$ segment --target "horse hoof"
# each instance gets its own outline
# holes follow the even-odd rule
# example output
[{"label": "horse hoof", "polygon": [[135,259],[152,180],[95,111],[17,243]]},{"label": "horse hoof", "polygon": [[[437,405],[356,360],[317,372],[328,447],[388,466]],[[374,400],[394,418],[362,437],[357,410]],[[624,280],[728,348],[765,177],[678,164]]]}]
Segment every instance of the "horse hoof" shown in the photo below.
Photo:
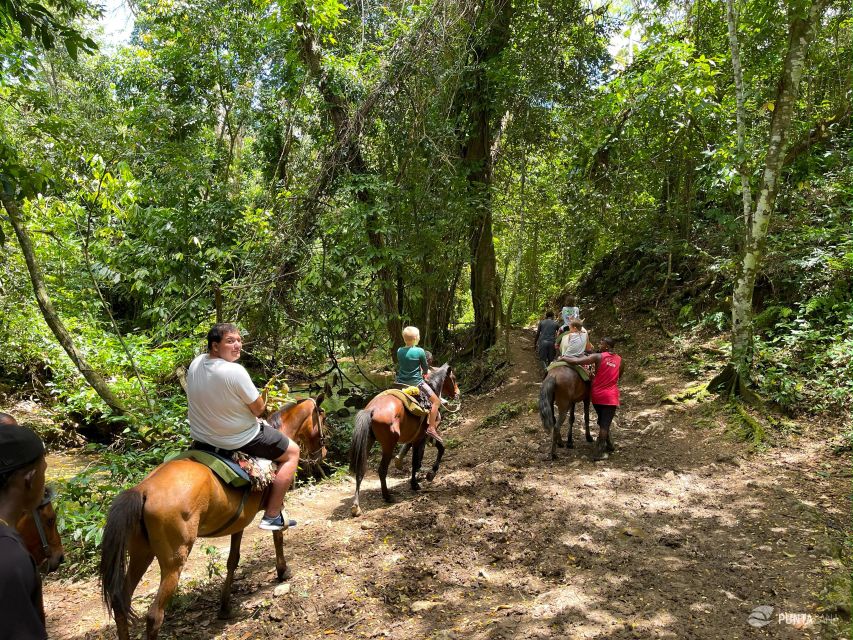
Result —
[{"label": "horse hoof", "polygon": [[395,502],[394,498],[389,494],[390,495],[383,495],[383,499],[386,503],[391,504]]},{"label": "horse hoof", "polygon": [[402,470],[403,468],[403,462],[402,458],[396,457],[393,458],[394,465],[397,470]]},{"label": "horse hoof", "polygon": [[435,472],[431,470],[427,472],[425,477],[428,482],[432,482],[434,480],[435,476]]},{"label": "horse hoof", "polygon": [[570,449],[574,449],[574,445],[573,442],[566,442],[565,447],[565,448]]},{"label": "horse hoof", "polygon": [[362,515],[362,511],[360,507],[357,505],[353,505],[351,508],[351,516],[353,517],[357,517],[361,515]]},{"label": "horse hoof", "polygon": [[234,619],[235,615],[230,607],[226,609],[220,609],[217,614],[217,618],[221,620],[225,620]]},{"label": "horse hoof", "polygon": [[607,443],[606,447],[606,451],[609,452],[614,452],[615,450],[615,449],[612,443]]},{"label": "horse hoof", "polygon": [[557,445],[558,448],[564,448],[565,445],[564,445],[562,441],[560,441]]},{"label": "horse hoof", "polygon": [[586,437],[586,441],[589,442],[593,442],[594,440],[594,439],[591,435],[587,434]]}]

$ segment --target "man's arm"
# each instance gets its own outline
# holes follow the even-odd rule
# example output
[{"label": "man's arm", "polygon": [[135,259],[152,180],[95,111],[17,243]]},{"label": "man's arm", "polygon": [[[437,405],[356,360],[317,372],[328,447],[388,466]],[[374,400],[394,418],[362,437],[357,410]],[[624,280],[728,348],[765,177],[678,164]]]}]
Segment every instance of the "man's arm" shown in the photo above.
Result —
[{"label": "man's arm", "polygon": [[539,338],[541,331],[541,321],[537,324],[537,328],[534,340],[534,349],[538,343]]},{"label": "man's arm", "polygon": [[263,415],[266,409],[266,403],[263,395],[259,395],[257,399],[251,403],[247,405],[251,413],[257,417],[259,417]]},{"label": "man's arm", "polygon": [[588,356],[580,356],[576,357],[560,356],[559,359],[570,364],[584,365],[587,364],[599,364],[601,359],[601,354],[597,353],[593,353]]}]

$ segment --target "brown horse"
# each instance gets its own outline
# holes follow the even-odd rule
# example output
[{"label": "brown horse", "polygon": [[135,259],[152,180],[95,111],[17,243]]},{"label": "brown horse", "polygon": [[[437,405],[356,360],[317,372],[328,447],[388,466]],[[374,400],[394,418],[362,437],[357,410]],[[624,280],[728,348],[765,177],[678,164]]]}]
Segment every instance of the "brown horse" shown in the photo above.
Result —
[{"label": "brown horse", "polygon": [[64,560],[64,551],[63,544],[57,529],[57,516],[52,503],[54,495],[52,488],[46,486],[43,498],[39,505],[31,511],[24,514],[16,523],[16,527],[27,549],[33,557],[40,570],[46,573],[54,572]]},{"label": "brown horse", "polygon": [[[406,410],[402,401],[392,395],[380,395],[373,398],[356,416],[350,451],[350,471],[356,475],[355,495],[351,508],[351,516],[358,516],[362,513],[359,503],[360,485],[367,469],[368,454],[375,441],[379,441],[382,449],[382,458],[378,468],[383,499],[387,502],[392,501],[386,482],[388,467],[398,443],[413,443],[411,488],[414,492],[421,488],[416,477],[422,463],[426,441],[427,418],[413,415]],[[427,382],[438,397],[456,398],[460,393],[453,371],[448,363],[432,372]],[[437,472],[444,452],[444,445],[436,439],[437,457],[431,471],[427,473],[427,480],[432,480]]]},{"label": "brown horse", "polygon": [[[146,639],[155,640],[164,617],[164,611],[176,589],[182,569],[197,537],[232,536],[226,574],[220,598],[220,617],[230,617],[230,590],[240,555],[240,547],[243,531],[252,521],[265,502],[265,493],[236,489],[226,485],[206,466],[187,459],[179,459],[159,465],[138,485],[118,495],[111,506],[104,531],[100,572],[103,600],[114,615],[119,639],[129,640],[128,619],[134,617],[131,606],[132,594],[154,557],[158,559],[161,575],[159,589],[148,611],[146,622]],[[295,441],[317,461],[324,456],[325,413],[319,406],[323,399],[322,393],[316,400],[306,399],[270,415],[269,423]],[[279,582],[285,578],[286,562],[283,553],[283,532],[276,530],[273,534],[276,553],[276,566]]]},{"label": "brown horse", "polygon": [[[573,448],[573,426],[575,418],[575,403],[582,400],[584,404],[585,434],[587,442],[592,442],[589,423],[590,385],[584,382],[576,371],[571,367],[561,367],[550,369],[542,383],[539,401],[539,409],[543,427],[547,434],[551,435],[551,444],[549,456],[551,460],[556,459],[556,448],[562,445],[560,433],[561,427],[569,410],[570,416],[566,448]],[[555,401],[559,412],[558,418],[555,423],[554,408]]]},{"label": "brown horse", "polygon": [[[46,486],[43,498],[36,508],[24,514],[18,521],[15,527],[23,540],[26,548],[33,557],[37,565],[45,573],[49,573],[57,569],[64,559],[64,548],[57,529],[57,516],[52,503],[54,495],[53,489]],[[0,412],[0,427],[7,425],[18,425],[17,421],[11,414]]]}]

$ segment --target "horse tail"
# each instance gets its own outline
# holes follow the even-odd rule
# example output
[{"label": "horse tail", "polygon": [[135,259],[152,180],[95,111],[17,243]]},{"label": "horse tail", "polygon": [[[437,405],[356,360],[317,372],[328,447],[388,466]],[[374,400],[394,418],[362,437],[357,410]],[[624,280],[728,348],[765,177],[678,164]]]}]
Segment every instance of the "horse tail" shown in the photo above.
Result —
[{"label": "horse tail", "polygon": [[126,591],[128,545],[130,537],[142,531],[143,521],[142,521],[145,499],[138,487],[121,492],[114,500],[109,510],[101,544],[101,559],[99,568],[102,596],[108,610],[126,617],[133,617],[130,596]]},{"label": "horse tail", "polygon": [[547,376],[541,386],[539,401],[539,410],[543,428],[547,434],[551,433],[555,425],[555,419],[553,407],[556,384],[556,379],[551,376]]},{"label": "horse tail", "polygon": [[350,472],[362,477],[366,474],[369,450],[371,427],[374,412],[363,409],[357,413],[355,420],[350,449]]}]

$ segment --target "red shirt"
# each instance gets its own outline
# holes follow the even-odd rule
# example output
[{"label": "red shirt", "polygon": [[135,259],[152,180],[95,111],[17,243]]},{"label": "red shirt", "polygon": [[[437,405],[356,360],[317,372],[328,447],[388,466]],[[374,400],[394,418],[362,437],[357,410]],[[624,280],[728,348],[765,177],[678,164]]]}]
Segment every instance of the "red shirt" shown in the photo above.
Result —
[{"label": "red shirt", "polygon": [[621,365],[621,356],[607,352],[601,352],[601,360],[597,367],[597,371],[592,383],[591,392],[591,400],[593,404],[608,405],[619,406],[619,393],[618,384],[619,372]]}]

